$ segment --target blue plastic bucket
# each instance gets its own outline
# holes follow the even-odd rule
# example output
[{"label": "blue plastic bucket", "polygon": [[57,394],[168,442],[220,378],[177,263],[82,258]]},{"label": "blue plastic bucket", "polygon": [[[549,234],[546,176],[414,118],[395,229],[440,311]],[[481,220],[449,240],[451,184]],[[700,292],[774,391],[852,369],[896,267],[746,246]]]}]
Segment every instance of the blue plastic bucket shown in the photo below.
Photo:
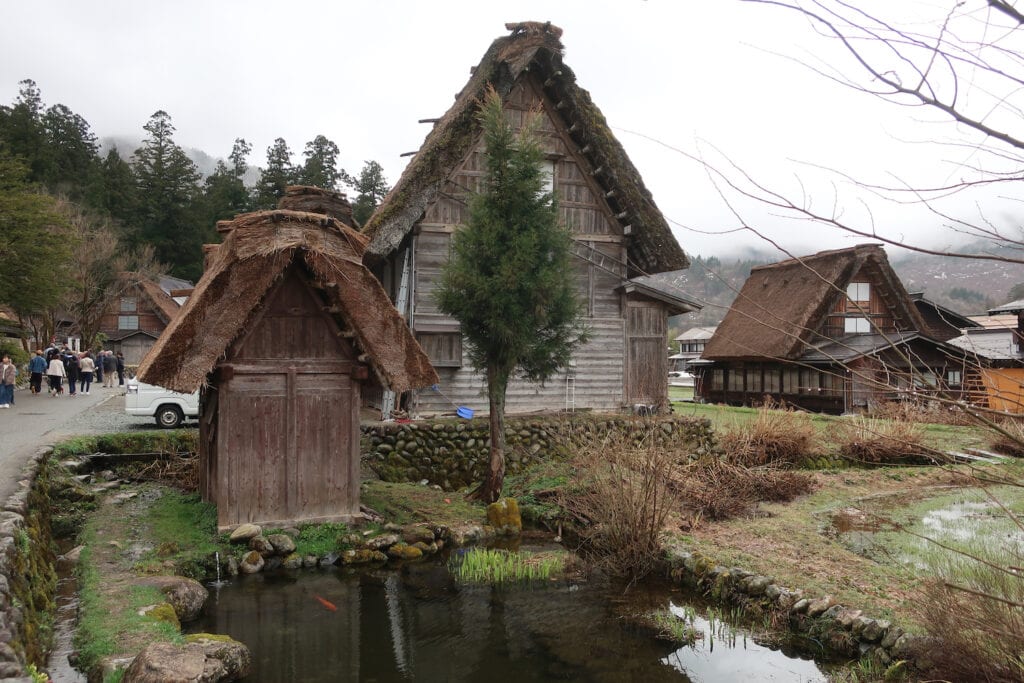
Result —
[{"label": "blue plastic bucket", "polygon": [[474,411],[466,406],[457,407],[456,413],[458,417],[465,419],[472,419],[474,415]]}]

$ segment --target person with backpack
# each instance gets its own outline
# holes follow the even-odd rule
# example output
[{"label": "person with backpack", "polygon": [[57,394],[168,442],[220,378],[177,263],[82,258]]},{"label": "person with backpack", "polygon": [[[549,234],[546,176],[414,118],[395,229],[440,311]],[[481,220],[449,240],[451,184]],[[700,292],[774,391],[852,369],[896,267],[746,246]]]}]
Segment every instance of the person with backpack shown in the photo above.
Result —
[{"label": "person with backpack", "polygon": [[105,351],[102,361],[104,378],[103,382],[103,386],[107,388],[114,388],[114,382],[116,378],[117,361],[112,351]]},{"label": "person with backpack", "polygon": [[72,398],[76,396],[78,382],[80,374],[79,360],[77,354],[69,350],[63,357],[69,388],[69,394]]}]

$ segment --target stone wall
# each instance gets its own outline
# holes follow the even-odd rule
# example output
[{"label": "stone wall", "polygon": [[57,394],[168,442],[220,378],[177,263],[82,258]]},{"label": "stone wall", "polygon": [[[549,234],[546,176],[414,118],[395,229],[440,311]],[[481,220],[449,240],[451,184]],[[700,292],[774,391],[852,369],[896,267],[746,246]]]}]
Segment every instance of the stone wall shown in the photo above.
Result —
[{"label": "stone wall", "polygon": [[[482,481],[487,467],[490,442],[487,418],[469,420],[444,420],[362,425],[362,457],[382,480],[394,482],[426,480],[447,490],[456,490]],[[710,452],[714,445],[713,431],[708,420],[673,416],[640,418],[618,416],[574,415],[573,416],[513,417],[506,418],[506,473],[516,473],[528,465],[568,454],[575,446],[610,437],[648,438],[658,444],[696,455]]]},{"label": "stone wall", "polygon": [[672,579],[718,602],[740,606],[749,612],[751,608],[786,615],[790,630],[811,636],[825,648],[849,657],[870,659],[882,666],[898,670],[908,663],[926,667],[927,640],[922,636],[910,634],[886,620],[870,618],[858,610],[839,604],[829,596],[805,595],[802,590],[781,586],[771,577],[755,574],[737,567],[725,567],[699,553],[677,545],[667,547],[665,559],[668,572]]},{"label": "stone wall", "polygon": [[26,674],[28,663],[42,665],[53,611],[53,599],[56,583],[49,518],[49,479],[46,465],[50,450],[42,449],[26,464],[19,479],[19,490],[6,501],[0,514],[0,681],[12,678],[21,680]]}]

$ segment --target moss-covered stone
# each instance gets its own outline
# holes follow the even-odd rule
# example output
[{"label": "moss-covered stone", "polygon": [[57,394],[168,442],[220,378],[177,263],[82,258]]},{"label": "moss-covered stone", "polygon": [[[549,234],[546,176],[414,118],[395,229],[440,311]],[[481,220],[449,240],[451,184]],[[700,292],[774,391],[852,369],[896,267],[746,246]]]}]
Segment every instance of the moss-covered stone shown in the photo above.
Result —
[{"label": "moss-covered stone", "polygon": [[181,625],[174,607],[169,603],[165,602],[142,608],[139,613],[152,619],[170,624],[176,629],[180,629]]},{"label": "moss-covered stone", "polygon": [[516,498],[503,498],[487,506],[487,516],[488,522],[499,534],[519,534],[522,529],[522,520]]},{"label": "moss-covered stone", "polygon": [[388,548],[387,555],[394,559],[404,560],[408,561],[421,559],[424,553],[419,548],[402,543],[397,543]]}]

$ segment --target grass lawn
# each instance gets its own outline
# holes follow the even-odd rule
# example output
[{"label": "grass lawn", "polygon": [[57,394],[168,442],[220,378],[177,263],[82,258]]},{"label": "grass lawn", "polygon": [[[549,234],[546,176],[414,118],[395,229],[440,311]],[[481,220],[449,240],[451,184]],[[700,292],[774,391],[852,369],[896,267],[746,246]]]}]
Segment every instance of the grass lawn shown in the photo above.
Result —
[{"label": "grass lawn", "polygon": [[675,402],[689,401],[693,399],[694,393],[694,387],[690,386],[679,386],[669,385],[668,389],[670,401]]}]

